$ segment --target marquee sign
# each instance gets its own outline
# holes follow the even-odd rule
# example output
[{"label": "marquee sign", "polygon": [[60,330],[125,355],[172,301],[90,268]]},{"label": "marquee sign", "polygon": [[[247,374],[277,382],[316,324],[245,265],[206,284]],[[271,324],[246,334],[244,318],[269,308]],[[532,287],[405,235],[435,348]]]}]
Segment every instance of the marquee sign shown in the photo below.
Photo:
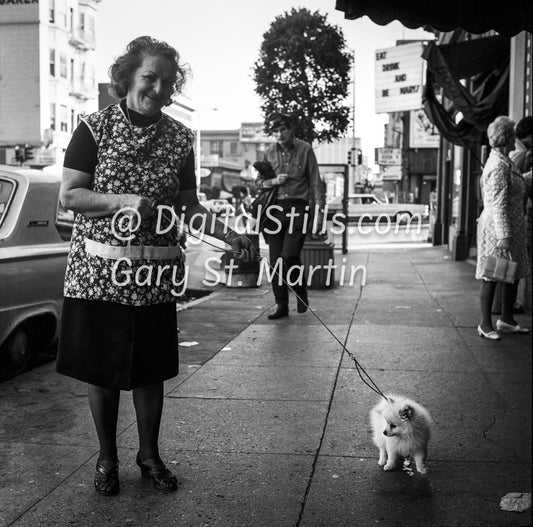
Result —
[{"label": "marquee sign", "polygon": [[375,113],[387,113],[418,109],[422,107],[422,98],[424,61],[421,56],[423,51],[423,41],[377,50],[375,56]]}]

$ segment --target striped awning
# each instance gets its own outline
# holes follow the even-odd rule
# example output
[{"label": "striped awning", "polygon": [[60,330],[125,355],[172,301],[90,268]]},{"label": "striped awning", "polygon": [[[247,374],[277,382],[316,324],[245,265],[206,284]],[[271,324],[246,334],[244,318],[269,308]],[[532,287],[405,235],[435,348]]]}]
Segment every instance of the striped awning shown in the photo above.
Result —
[{"label": "striped awning", "polygon": [[424,28],[432,28],[441,32],[447,32],[460,28],[470,33],[479,34],[493,30],[504,36],[513,36],[523,31],[533,32],[533,2],[529,0],[336,0],[336,10],[343,11],[346,19],[355,19],[366,16],[379,25],[386,25],[396,20],[409,29]]}]

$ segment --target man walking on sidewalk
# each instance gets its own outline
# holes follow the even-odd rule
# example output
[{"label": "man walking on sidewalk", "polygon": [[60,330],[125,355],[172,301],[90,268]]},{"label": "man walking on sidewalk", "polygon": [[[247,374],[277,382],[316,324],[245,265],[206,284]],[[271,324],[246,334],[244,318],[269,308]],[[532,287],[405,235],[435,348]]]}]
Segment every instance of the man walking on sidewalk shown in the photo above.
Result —
[{"label": "man walking on sidewalk", "polygon": [[[311,212],[312,208],[317,211],[323,207],[324,195],[316,157],[310,144],[295,138],[294,125],[290,116],[277,112],[268,115],[266,122],[267,129],[275,138],[276,142],[266,150],[264,160],[272,165],[277,177],[268,180],[258,175],[256,183],[259,188],[268,188],[278,185],[277,200],[269,212],[275,220],[275,226],[265,232],[265,239],[269,246],[270,265],[278,270],[283,280],[276,274],[272,278],[272,286],[277,308],[268,318],[277,319],[289,316],[289,292],[286,282],[293,283],[295,274],[301,278],[293,288],[297,296],[297,311],[302,314],[307,310],[308,300],[305,273],[297,272],[291,275],[291,269],[295,266],[301,269],[301,253],[307,232],[312,228],[313,220]],[[316,225],[322,225],[322,218],[317,218]]]}]

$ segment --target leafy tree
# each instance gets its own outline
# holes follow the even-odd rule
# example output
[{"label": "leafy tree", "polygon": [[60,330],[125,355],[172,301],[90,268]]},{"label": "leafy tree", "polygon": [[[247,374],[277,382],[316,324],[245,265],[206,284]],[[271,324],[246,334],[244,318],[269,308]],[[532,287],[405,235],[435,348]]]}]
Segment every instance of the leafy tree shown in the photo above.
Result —
[{"label": "leafy tree", "polygon": [[346,43],[341,29],[327,23],[327,16],[304,8],[294,9],[277,17],[264,35],[259,57],[253,68],[253,77],[256,84],[255,90],[262,99],[261,108],[265,116],[276,110],[292,115],[295,121],[296,136],[309,142],[330,142],[343,135],[349,124],[350,107],[346,104],[352,59],[351,55],[346,49]]}]

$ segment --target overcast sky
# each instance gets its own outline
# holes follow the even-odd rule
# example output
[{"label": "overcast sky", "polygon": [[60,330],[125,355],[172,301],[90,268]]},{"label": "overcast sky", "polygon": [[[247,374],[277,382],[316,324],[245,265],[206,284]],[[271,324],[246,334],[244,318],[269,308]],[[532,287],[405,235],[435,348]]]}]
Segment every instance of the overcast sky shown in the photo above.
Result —
[{"label": "overcast sky", "polygon": [[[97,78],[99,82],[108,82],[107,71],[115,56],[121,54],[129,41],[138,36],[147,34],[166,41],[178,49],[184,61],[190,65],[193,75],[185,89],[185,93],[197,108],[203,109],[200,125],[202,129],[238,129],[241,122],[261,121],[260,102],[254,91],[254,83],[251,78],[251,71],[265,32],[275,18],[294,7],[303,7],[326,14],[329,23],[341,27],[348,44],[356,53],[356,136],[362,138],[364,154],[372,160],[374,147],[383,146],[383,124],[386,120],[385,115],[374,115],[374,53],[376,49],[391,47],[400,39],[427,39],[433,36],[421,30],[412,31],[395,22],[383,27],[373,23],[366,17],[354,21],[344,20],[343,13],[334,10],[336,0],[308,0],[297,2],[289,0],[129,0],[101,0],[98,10]],[[217,112],[206,110],[213,107],[219,108]]]}]

